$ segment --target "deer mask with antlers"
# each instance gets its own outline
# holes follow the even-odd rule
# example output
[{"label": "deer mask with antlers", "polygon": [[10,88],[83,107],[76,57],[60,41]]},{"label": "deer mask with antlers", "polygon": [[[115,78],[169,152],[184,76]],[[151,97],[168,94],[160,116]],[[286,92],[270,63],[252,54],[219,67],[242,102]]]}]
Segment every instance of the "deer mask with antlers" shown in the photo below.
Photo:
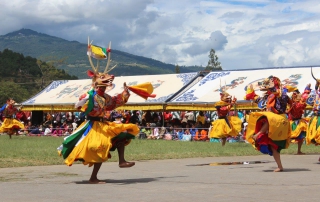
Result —
[{"label": "deer mask with antlers", "polygon": [[[109,67],[111,60],[110,58],[111,54],[111,41],[109,44],[108,48],[106,49],[107,55],[106,55],[102,52],[102,48],[98,47],[92,45],[92,40],[90,44],[89,41],[89,36],[88,39],[88,49],[87,53],[90,64],[93,70],[93,71],[88,70],[87,72],[88,76],[92,78],[92,85],[95,87],[102,86],[111,87],[113,83],[114,77],[114,75],[109,75],[108,72],[109,72],[116,67],[116,65],[109,69]],[[105,69],[104,72],[98,72],[99,68],[99,60],[101,59],[107,59],[107,64]],[[97,64],[95,67],[93,64],[91,57],[93,57],[97,59]],[[102,54],[99,53],[101,52]]]}]

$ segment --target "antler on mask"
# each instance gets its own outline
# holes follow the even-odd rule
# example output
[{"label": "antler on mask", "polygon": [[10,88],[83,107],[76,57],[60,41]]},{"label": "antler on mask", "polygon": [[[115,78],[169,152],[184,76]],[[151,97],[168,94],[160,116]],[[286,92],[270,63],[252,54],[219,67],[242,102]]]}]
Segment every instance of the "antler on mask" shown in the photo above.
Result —
[{"label": "antler on mask", "polygon": [[[93,86],[97,87],[98,86],[112,86],[113,81],[114,79],[114,75],[110,75],[108,74],[112,69],[116,67],[116,65],[113,67],[108,71],[108,68],[110,64],[111,59],[110,58],[111,46],[111,42],[110,41],[109,46],[107,49],[103,49],[99,47],[95,47],[91,45],[93,41],[89,42],[89,36],[88,39],[88,51],[87,53],[90,64],[93,70],[93,72],[89,70],[87,71],[87,75],[92,78],[92,82]],[[107,64],[105,69],[103,73],[99,72],[98,73],[100,62],[99,64],[100,59],[106,59],[106,57],[108,58]],[[96,68],[93,64],[91,57],[95,57],[97,59],[97,63]],[[96,52],[93,53],[93,49],[94,47]],[[105,54],[105,52],[107,52],[107,56]],[[97,51],[98,53],[96,56]]]},{"label": "antler on mask", "polygon": [[226,92],[226,82],[224,88],[221,87],[221,78],[220,80],[220,87],[221,91],[220,96],[220,100],[226,102],[231,102],[232,95],[231,97],[230,94]]},{"label": "antler on mask", "polygon": [[108,54],[108,59],[106,67],[104,71],[104,73],[108,73],[109,72],[117,66],[118,65],[114,65],[110,70],[108,70],[111,60],[111,42],[109,42],[109,45],[107,50]]},{"label": "antler on mask", "polygon": [[318,90],[320,83],[320,79],[315,78],[314,74],[313,76],[312,66],[311,68],[311,74],[313,78],[314,78],[316,82],[315,86],[315,90]]}]

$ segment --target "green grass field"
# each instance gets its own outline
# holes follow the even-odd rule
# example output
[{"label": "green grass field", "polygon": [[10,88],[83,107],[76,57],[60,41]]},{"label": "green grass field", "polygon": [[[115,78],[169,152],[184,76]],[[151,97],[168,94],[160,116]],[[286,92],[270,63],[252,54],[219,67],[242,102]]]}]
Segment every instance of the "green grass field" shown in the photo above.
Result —
[{"label": "green grass field", "polygon": [[[126,159],[130,161],[147,160],[172,159],[202,157],[236,156],[262,155],[249,144],[243,143],[227,143],[225,147],[222,147],[220,143],[200,142],[184,142],[176,141],[154,140],[142,140],[134,139],[126,148]],[[60,146],[63,140],[61,137],[39,137],[17,136],[13,136],[11,140],[8,135],[0,135],[0,168],[11,167],[37,166],[50,165],[64,165],[63,158],[58,155],[56,148]],[[310,154],[319,153],[320,147],[310,146],[303,145],[302,151]],[[295,154],[297,150],[297,145],[291,144],[289,148],[280,152],[283,154]],[[118,161],[117,152],[112,152],[112,158],[108,161]]]}]

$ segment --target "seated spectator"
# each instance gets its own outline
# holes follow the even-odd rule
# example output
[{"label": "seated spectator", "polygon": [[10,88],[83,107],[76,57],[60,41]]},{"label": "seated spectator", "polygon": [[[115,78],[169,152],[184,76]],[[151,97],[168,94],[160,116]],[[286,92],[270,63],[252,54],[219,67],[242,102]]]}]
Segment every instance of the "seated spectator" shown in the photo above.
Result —
[{"label": "seated spectator", "polygon": [[41,131],[40,131],[38,126],[31,126],[31,128],[29,129],[31,129],[28,135],[29,136],[41,136]]},{"label": "seated spectator", "polygon": [[57,125],[55,130],[52,132],[52,136],[62,136],[64,131],[63,132],[63,128],[62,128],[58,125]]},{"label": "seated spectator", "polygon": [[165,127],[161,127],[161,123],[160,125],[159,132],[159,139],[163,139],[165,134],[167,133],[167,131]]},{"label": "seated spectator", "polygon": [[25,124],[24,132],[25,134],[29,134],[33,128],[31,121],[28,121],[26,125]]},{"label": "seated spectator", "polygon": [[152,129],[151,130],[152,132],[148,138],[149,139],[159,139],[160,137],[159,133],[159,129],[158,125],[157,125],[154,123],[151,124]]},{"label": "seated spectator", "polygon": [[142,133],[144,133],[147,139],[151,139],[148,137],[150,136],[152,131],[151,132],[150,123],[147,123],[145,128],[144,126],[140,131]]},{"label": "seated spectator", "polygon": [[195,128],[195,124],[191,124],[191,128],[189,129],[191,136],[191,140],[194,140],[196,133],[196,132],[199,130]]},{"label": "seated spectator", "polygon": [[177,130],[177,134],[178,140],[182,140],[183,138],[184,132],[182,128],[180,128]]},{"label": "seated spectator", "polygon": [[186,129],[184,132],[182,139],[182,141],[191,141],[191,134],[189,130],[190,129]]},{"label": "seated spectator", "polygon": [[163,139],[166,140],[172,140],[173,138],[172,134],[173,134],[174,131],[172,126],[168,124],[167,123],[168,129],[166,129],[166,133],[164,135]]},{"label": "seated spectator", "polygon": [[49,126],[45,128],[44,135],[45,136],[51,136],[52,134],[52,125],[50,124]]},{"label": "seated spectator", "polygon": [[76,129],[78,125],[76,122],[78,120],[75,118],[71,125],[72,125],[72,131],[73,133]]},{"label": "seated spectator", "polygon": [[203,128],[204,129],[198,129],[198,131],[196,133],[194,140],[197,141],[205,141],[209,140],[208,136],[208,132],[207,129]]}]

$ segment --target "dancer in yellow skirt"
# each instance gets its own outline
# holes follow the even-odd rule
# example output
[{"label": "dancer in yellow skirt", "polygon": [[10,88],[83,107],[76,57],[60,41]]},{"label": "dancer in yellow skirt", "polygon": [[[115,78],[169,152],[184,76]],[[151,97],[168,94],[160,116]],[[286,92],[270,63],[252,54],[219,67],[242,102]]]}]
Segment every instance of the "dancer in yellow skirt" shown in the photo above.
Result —
[{"label": "dancer in yellow skirt", "polygon": [[233,98],[225,91],[224,92],[220,93],[221,99],[220,97],[221,101],[220,101],[215,104],[216,110],[217,108],[218,119],[212,122],[212,127],[210,131],[210,140],[211,142],[215,142],[215,140],[221,139],[222,145],[223,146],[225,145],[227,136],[228,137],[234,137],[238,136],[240,131],[241,131],[241,119],[237,116],[237,112],[235,110],[235,115],[233,116],[228,116],[229,113],[232,107],[232,106],[236,104],[236,98],[231,99]]},{"label": "dancer in yellow skirt", "polygon": [[252,144],[254,148],[258,150],[262,153],[267,154],[273,156],[277,164],[278,168],[273,171],[278,172],[283,171],[283,168],[280,157],[280,151],[289,147],[290,141],[290,124],[285,114],[287,105],[290,101],[289,97],[284,93],[282,93],[282,89],[281,84],[279,78],[271,76],[264,80],[264,84],[261,90],[267,91],[267,102],[266,111],[258,112],[250,112],[246,135],[246,140]]},{"label": "dancer in yellow skirt", "polygon": [[306,133],[308,122],[305,118],[302,118],[302,116],[306,107],[307,106],[306,101],[310,92],[310,84],[308,84],[303,93],[303,94],[300,93],[298,89],[293,89],[293,92],[291,98],[291,102],[289,110],[287,111],[288,117],[290,121],[290,129],[291,141],[292,143],[296,143],[298,144],[298,148],[297,155],[301,155],[305,154],[301,151],[302,145],[306,136]]},{"label": "dancer in yellow skirt", "polygon": [[[92,84],[93,88],[85,94],[81,96],[75,107],[84,112],[86,116],[86,121],[79,126],[71,135],[65,138],[62,144],[58,149],[59,154],[65,159],[65,163],[70,166],[76,161],[81,161],[85,165],[93,166],[93,170],[89,182],[91,183],[98,184],[105,183],[104,181],[100,181],[97,177],[98,172],[103,162],[104,162],[111,158],[110,151],[117,149],[119,157],[119,167],[122,168],[132,167],[136,163],[126,161],[124,157],[125,146],[129,144],[131,140],[139,133],[139,127],[135,124],[121,124],[107,121],[105,117],[107,112],[125,104],[130,96],[129,89],[145,98],[149,97],[153,89],[151,84],[140,85],[137,87],[128,87],[125,82],[123,92],[113,97],[105,93],[106,88],[112,87],[114,78],[114,76],[108,74],[108,68],[110,60],[110,46],[108,49],[108,60],[106,68],[103,73],[98,72],[98,67],[93,67],[90,55],[89,58],[90,64],[94,71],[88,71],[89,77],[92,77]],[[89,49],[91,44],[87,44]]]},{"label": "dancer in yellow skirt", "polygon": [[8,98],[6,103],[0,110],[2,112],[4,119],[4,120],[0,128],[0,133],[7,133],[11,139],[13,134],[17,134],[18,130],[20,129],[24,129],[24,125],[16,119],[14,117],[18,109],[14,106],[15,102],[12,98]]},{"label": "dancer in yellow skirt", "polygon": [[[313,144],[317,146],[320,144],[320,117],[320,93],[319,88],[318,90],[320,84],[320,80],[315,78],[312,72],[312,68],[311,71],[312,76],[316,81],[315,89],[316,95],[313,106],[313,115],[309,122],[309,125],[307,129],[306,142],[307,145]],[[320,157],[318,161],[320,162]]]}]

